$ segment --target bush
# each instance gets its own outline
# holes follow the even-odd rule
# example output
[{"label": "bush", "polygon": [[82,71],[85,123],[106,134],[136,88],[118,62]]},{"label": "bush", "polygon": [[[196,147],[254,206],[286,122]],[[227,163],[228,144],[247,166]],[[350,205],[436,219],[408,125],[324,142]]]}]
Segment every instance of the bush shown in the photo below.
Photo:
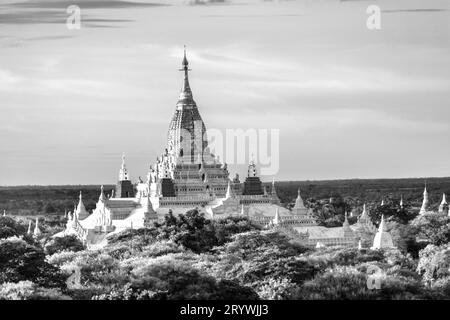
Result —
[{"label": "bush", "polygon": [[131,300],[162,299],[177,300],[181,299],[194,300],[211,299],[215,300],[222,299],[232,300],[243,299],[258,299],[257,294],[249,288],[241,286],[232,281],[217,281],[212,277],[201,274],[198,270],[188,266],[181,261],[170,259],[164,257],[147,261],[147,263],[134,269],[129,284],[121,288],[116,286],[110,294],[104,294],[93,297],[96,299],[104,299],[111,300],[122,299]]},{"label": "bush", "polygon": [[27,228],[23,225],[17,222],[12,218],[5,216],[0,216],[0,239],[4,239],[16,236],[17,237],[26,234]]},{"label": "bush", "polygon": [[423,280],[427,283],[430,283],[439,279],[446,278],[450,276],[450,243],[442,246],[429,245],[424,249],[420,251],[419,255],[420,259],[417,268],[417,272],[423,276]]},{"label": "bush", "polygon": [[65,278],[60,272],[58,268],[45,261],[45,255],[42,249],[27,243],[23,240],[16,237],[0,240],[0,270],[3,270],[0,274],[0,283],[9,282],[16,282],[28,280],[33,282],[39,286],[65,288]]},{"label": "bush", "polygon": [[51,255],[58,252],[65,251],[73,251],[75,252],[80,251],[84,249],[83,243],[74,235],[69,235],[62,237],[58,237],[52,238],[46,243],[44,248],[46,253],[49,255]]},{"label": "bush", "polygon": [[68,296],[63,294],[59,289],[51,288],[52,289],[39,287],[31,281],[21,281],[17,283],[5,283],[0,286],[0,300],[69,300],[72,299]]}]

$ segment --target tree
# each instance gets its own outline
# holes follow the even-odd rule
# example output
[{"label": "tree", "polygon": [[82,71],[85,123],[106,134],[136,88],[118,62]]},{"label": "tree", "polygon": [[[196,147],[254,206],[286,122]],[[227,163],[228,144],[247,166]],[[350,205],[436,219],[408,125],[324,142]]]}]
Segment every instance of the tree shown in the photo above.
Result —
[{"label": "tree", "polygon": [[72,299],[68,296],[63,294],[60,289],[54,288],[47,288],[39,287],[31,281],[21,281],[17,283],[12,283],[8,282],[0,285],[0,300],[69,300]]},{"label": "tree", "polygon": [[28,280],[34,282],[36,285],[44,287],[52,287],[65,288],[65,278],[60,272],[58,268],[47,263],[45,259],[45,255],[43,250],[16,237],[12,237],[4,240],[0,240],[0,270],[3,270],[0,274],[0,283],[7,282],[16,282]]},{"label": "tree", "polygon": [[417,268],[417,272],[422,275],[425,282],[430,283],[437,280],[445,278],[450,277],[450,244],[446,244],[441,246],[438,246],[430,244],[425,249],[421,250],[419,255],[420,259]]},{"label": "tree", "polygon": [[27,230],[26,227],[21,224],[13,219],[13,218],[5,216],[6,217],[2,216],[0,218],[0,239],[3,239],[15,236],[17,237],[23,235],[25,235]]},{"label": "tree", "polygon": [[390,197],[387,197],[385,201],[384,205],[378,204],[369,206],[369,216],[374,224],[379,225],[382,215],[387,220],[396,222],[402,224],[406,224],[415,218],[418,215],[410,209],[410,205],[406,202],[402,208],[397,201]]},{"label": "tree", "polygon": [[168,258],[149,260],[147,263],[133,270],[130,283],[123,287],[113,289],[111,293],[104,294],[94,297],[94,299],[101,299],[114,300],[118,299],[137,300],[146,300],[150,299],[155,300],[178,300],[182,299],[193,300],[232,300],[253,300],[258,299],[257,295],[252,289],[240,285],[232,281],[220,280],[218,281],[212,277],[202,274],[197,270],[180,261]]},{"label": "tree", "polygon": [[436,214],[429,214],[431,215],[420,216],[412,222],[412,225],[417,228],[417,233],[419,237],[424,239],[437,246],[439,246],[450,242],[450,217],[445,216]]},{"label": "tree", "polygon": [[58,237],[52,238],[46,243],[44,248],[46,253],[49,255],[51,255],[57,252],[64,251],[64,250],[69,251],[80,251],[84,249],[84,246],[82,242],[74,235],[67,235],[63,237]]}]

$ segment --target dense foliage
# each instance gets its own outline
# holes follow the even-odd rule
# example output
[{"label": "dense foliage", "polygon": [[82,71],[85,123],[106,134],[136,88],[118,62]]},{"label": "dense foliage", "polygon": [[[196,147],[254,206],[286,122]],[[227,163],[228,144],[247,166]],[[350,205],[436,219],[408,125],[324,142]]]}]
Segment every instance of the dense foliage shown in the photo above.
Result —
[{"label": "dense foliage", "polygon": [[[127,230],[107,236],[108,244],[103,249],[87,250],[75,236],[51,237],[63,228],[65,220],[57,216],[40,217],[39,224],[43,235],[36,238],[27,234],[28,224],[35,221],[34,217],[0,217],[0,299],[93,299],[97,300],[188,299],[378,299],[450,299],[450,218],[437,215],[417,217],[407,201],[402,209],[394,198],[386,197],[384,206],[372,202],[367,205],[373,223],[377,225],[382,214],[386,218],[386,227],[398,249],[377,250],[337,247],[317,249],[307,248],[299,244],[293,233],[261,229],[242,217],[230,217],[220,220],[209,220],[194,209],[181,216],[167,215],[164,221],[147,228]],[[320,200],[310,198],[306,202],[322,226],[341,226],[346,212],[361,213],[361,202],[335,193],[332,197]],[[350,224],[356,223],[356,217],[349,217]]]}]

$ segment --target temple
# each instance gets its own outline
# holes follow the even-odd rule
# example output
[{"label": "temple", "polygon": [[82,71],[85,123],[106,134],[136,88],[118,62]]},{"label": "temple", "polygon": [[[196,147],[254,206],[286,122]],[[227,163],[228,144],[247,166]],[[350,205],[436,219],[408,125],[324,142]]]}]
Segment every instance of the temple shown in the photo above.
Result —
[{"label": "temple", "polygon": [[[259,176],[257,164],[252,157],[249,163],[246,177],[242,183],[237,174],[231,181],[226,164],[209,150],[206,127],[193,96],[189,81],[189,65],[185,49],[180,71],[183,75],[182,86],[168,130],[166,147],[149,169],[145,181],[140,178],[133,184],[123,155],[116,186],[112,194],[106,196],[102,185],[98,200],[92,214],[87,211],[80,192],[78,203],[73,212],[67,214],[66,229],[54,236],[75,235],[90,248],[100,247],[107,243],[107,235],[129,229],[136,229],[152,226],[154,222],[162,221],[167,214],[185,214],[188,210],[196,209],[210,219],[221,219],[231,216],[243,216],[264,228],[273,228],[292,234],[306,246],[318,248],[333,246],[369,247],[373,240],[372,248],[376,249],[392,247],[392,240],[384,228],[384,217],[378,231],[372,223],[365,205],[356,223],[350,226],[346,212],[342,227],[327,228],[316,223],[313,212],[305,206],[299,188],[292,211],[281,206],[274,178],[270,186],[264,186]],[[421,214],[428,212],[428,194],[425,187],[424,198]],[[448,205],[444,196],[440,211],[448,213]],[[36,222],[35,234],[39,229]],[[330,205],[334,201],[331,196]]]},{"label": "temple", "polygon": [[227,165],[209,150],[206,127],[193,96],[189,80],[190,69],[185,49],[180,71],[183,75],[182,86],[168,130],[166,148],[151,166],[144,181],[140,178],[136,183],[132,183],[123,154],[116,187],[111,195],[106,196],[102,186],[96,207],[91,214],[87,212],[80,192],[78,205],[68,215],[66,230],[58,235],[73,234],[89,244],[98,244],[103,242],[107,234],[131,228],[140,228],[162,219],[170,212],[175,215],[183,214],[192,209],[197,209],[211,219],[219,219],[234,215],[243,215],[265,227],[270,225],[277,211],[280,224],[292,226],[308,224],[315,225],[314,221],[308,213],[299,195],[294,212],[280,206],[274,180],[270,189],[264,188],[258,173],[257,165],[252,158],[248,166],[247,176],[242,183],[237,175],[230,181]]}]

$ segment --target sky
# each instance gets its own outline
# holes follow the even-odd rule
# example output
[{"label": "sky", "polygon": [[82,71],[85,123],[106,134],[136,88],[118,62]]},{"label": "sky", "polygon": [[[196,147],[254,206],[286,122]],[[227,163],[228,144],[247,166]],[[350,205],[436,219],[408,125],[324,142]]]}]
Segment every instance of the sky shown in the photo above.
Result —
[{"label": "sky", "polygon": [[[185,44],[190,65],[190,84],[202,117],[208,129],[279,129],[279,169],[274,176],[276,180],[315,180],[353,178],[435,177],[450,176],[450,1],[428,0],[340,1],[336,0],[244,1],[182,1],[143,0],[131,2],[116,0],[5,0],[0,5],[0,185],[96,184],[116,182],[123,152],[133,180],[146,175],[149,167],[165,148],[168,128],[182,84],[182,75],[179,70]],[[81,29],[69,30],[66,25],[67,7],[76,3],[81,9]],[[374,4],[381,8],[381,30],[368,30],[366,23],[368,18],[367,7]],[[246,165],[229,164],[230,176],[246,174]],[[263,180],[272,180],[272,176],[262,176]]]}]

